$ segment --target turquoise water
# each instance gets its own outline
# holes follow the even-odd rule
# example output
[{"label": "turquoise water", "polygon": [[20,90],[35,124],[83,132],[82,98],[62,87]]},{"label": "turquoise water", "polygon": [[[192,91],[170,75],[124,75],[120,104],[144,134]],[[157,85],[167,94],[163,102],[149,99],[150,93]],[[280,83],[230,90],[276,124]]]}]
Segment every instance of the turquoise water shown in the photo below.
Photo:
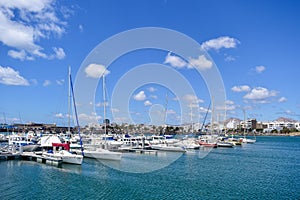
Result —
[{"label": "turquoise water", "polygon": [[[197,152],[184,154],[168,166],[148,173],[128,173],[113,169],[96,160],[85,159],[82,166],[65,165],[61,168],[54,167],[28,161],[0,161],[0,199],[117,199],[300,199],[300,137],[257,137],[257,143],[249,144],[231,149],[223,148],[214,149],[202,159]],[[125,164],[130,159],[141,158],[134,154],[124,155]]]}]

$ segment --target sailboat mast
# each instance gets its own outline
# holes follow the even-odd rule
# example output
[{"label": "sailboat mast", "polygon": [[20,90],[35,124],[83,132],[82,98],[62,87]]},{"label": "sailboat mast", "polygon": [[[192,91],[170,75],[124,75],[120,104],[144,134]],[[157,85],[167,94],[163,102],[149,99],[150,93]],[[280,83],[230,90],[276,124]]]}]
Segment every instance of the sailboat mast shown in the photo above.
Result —
[{"label": "sailboat mast", "polygon": [[224,115],[225,113],[224,122],[224,127],[225,137],[227,133],[227,122],[226,124],[227,116],[227,105],[225,101],[225,111]]},{"label": "sailboat mast", "polygon": [[70,134],[70,120],[71,104],[71,68],[69,65],[68,80],[68,134]]},{"label": "sailboat mast", "polygon": [[245,138],[246,128],[246,114],[245,109],[243,109],[244,117],[244,136]]},{"label": "sailboat mast", "polygon": [[106,135],[106,98],[105,83],[105,76],[103,73],[103,116],[104,120],[103,118],[104,126],[104,132]]},{"label": "sailboat mast", "polygon": [[212,107],[211,114],[211,134],[213,134],[213,125],[214,121],[213,123],[214,108],[214,98],[212,95],[212,99],[211,103]]},{"label": "sailboat mast", "polygon": [[193,116],[192,104],[192,102],[190,105],[190,115],[191,125],[191,129],[193,130],[191,130],[193,135],[194,131],[194,129]]}]

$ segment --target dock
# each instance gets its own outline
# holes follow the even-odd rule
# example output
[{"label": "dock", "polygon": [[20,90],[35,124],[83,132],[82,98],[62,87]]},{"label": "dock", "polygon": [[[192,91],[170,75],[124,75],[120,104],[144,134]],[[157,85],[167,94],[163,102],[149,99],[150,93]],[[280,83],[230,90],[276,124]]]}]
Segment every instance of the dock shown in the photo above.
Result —
[{"label": "dock", "polygon": [[36,162],[53,166],[61,168],[62,166],[62,162],[63,162],[61,158],[47,157],[43,156],[42,153],[43,152],[32,152],[14,153],[2,153],[4,152],[0,153],[0,160],[6,161],[11,160],[23,160],[32,161]]}]

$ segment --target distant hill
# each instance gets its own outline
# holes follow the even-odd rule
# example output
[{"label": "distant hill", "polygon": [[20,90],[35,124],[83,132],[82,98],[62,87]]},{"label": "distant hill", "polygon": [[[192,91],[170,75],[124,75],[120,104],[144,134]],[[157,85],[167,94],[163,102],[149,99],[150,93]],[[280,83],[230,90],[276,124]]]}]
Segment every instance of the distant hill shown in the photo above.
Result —
[{"label": "distant hill", "polygon": [[275,120],[274,121],[288,122],[296,122],[298,121],[290,118],[282,117],[280,117]]}]

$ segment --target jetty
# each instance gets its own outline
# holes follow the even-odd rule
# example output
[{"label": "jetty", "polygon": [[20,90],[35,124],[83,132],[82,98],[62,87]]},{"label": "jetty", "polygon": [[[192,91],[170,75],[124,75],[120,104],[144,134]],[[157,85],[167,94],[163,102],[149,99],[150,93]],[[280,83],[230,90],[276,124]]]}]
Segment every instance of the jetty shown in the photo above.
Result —
[{"label": "jetty", "polygon": [[63,162],[61,158],[47,157],[43,156],[42,153],[43,152],[31,152],[15,153],[11,153],[1,152],[0,155],[0,160],[4,161],[13,160],[21,160],[34,161],[40,163],[49,165],[61,168],[62,166],[62,162]]}]

